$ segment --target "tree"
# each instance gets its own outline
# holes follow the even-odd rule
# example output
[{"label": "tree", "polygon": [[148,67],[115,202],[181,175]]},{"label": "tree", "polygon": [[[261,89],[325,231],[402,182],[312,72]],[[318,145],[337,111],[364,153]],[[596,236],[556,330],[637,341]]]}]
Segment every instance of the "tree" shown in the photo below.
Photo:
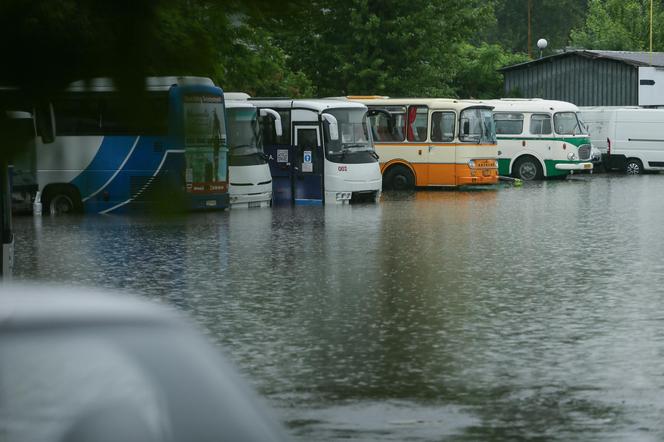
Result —
[{"label": "tree", "polygon": [[468,43],[464,43],[459,46],[459,62],[457,75],[455,79],[456,95],[463,98],[498,98],[504,95],[503,87],[504,81],[503,76],[497,69],[510,65],[527,61],[527,54],[521,53],[515,54],[505,50],[501,45],[484,43],[479,46],[475,46]]},{"label": "tree", "polygon": [[278,43],[290,55],[289,64],[293,70],[304,72],[314,85],[316,94],[320,96],[355,94],[375,94],[423,96],[454,96],[453,80],[455,76],[458,54],[455,49],[456,45],[475,34],[475,30],[491,19],[491,8],[479,0],[414,0],[407,2],[392,0],[347,0],[325,1],[320,0],[312,2],[291,19],[283,19],[278,22]]},{"label": "tree", "polygon": [[[575,46],[590,49],[640,51],[649,50],[650,16],[650,0],[590,0],[586,20],[583,25],[573,30],[571,36],[572,42]],[[664,23],[664,8],[661,1],[653,3],[654,26],[653,33],[653,40],[654,50],[664,50],[664,28],[659,24]]]},{"label": "tree", "polygon": [[[568,45],[570,30],[583,24],[587,0],[566,0],[548,1],[532,0],[532,8],[531,26],[532,30],[532,51],[537,51],[535,44],[539,38],[546,38],[551,49],[562,48]],[[528,28],[528,0],[495,0],[495,6],[496,26],[490,29],[486,35],[488,42],[499,43],[507,49],[516,52],[527,52],[528,48],[527,34]]]}]

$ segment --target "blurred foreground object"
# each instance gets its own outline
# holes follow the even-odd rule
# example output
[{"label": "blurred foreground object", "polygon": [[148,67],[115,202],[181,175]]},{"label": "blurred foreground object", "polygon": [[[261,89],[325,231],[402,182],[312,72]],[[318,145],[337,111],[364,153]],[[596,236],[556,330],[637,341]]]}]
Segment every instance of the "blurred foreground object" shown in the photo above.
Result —
[{"label": "blurred foreground object", "polygon": [[168,309],[127,297],[112,296],[91,290],[55,289],[33,286],[5,286],[0,291],[0,438],[3,442],[28,441],[78,442],[117,441],[288,441],[282,428],[219,353],[189,324]]}]

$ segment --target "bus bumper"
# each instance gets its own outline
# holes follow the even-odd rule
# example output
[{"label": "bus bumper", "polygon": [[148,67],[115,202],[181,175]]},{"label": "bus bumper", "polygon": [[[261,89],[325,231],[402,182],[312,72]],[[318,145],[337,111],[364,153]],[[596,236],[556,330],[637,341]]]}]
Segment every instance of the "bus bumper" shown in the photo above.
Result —
[{"label": "bus bumper", "polygon": [[271,207],[272,196],[272,192],[270,191],[268,192],[263,192],[247,194],[232,194],[230,197],[230,204],[232,209],[240,208]]},{"label": "bus bumper", "polygon": [[189,209],[193,211],[224,209],[229,207],[230,199],[228,194],[214,194],[208,195],[202,194],[200,195],[191,195],[189,198]]},{"label": "bus bumper", "polygon": [[593,162],[583,162],[581,163],[560,163],[555,165],[555,169],[559,170],[570,171],[579,171],[586,170],[584,171],[593,170]]},{"label": "bus bumper", "polygon": [[459,176],[457,179],[457,186],[472,185],[490,185],[497,184],[499,180],[497,168],[493,169],[469,169],[470,176]]}]

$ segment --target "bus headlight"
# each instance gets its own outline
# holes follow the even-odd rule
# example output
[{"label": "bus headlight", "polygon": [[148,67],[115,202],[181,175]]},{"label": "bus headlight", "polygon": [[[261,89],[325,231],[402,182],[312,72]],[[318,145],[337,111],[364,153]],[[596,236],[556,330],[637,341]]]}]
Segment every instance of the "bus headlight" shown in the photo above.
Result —
[{"label": "bus headlight", "polygon": [[573,152],[569,152],[567,156],[568,160],[572,161],[576,159],[576,154]]},{"label": "bus headlight", "polygon": [[471,169],[475,168],[475,164],[474,160],[469,160],[468,164]]}]

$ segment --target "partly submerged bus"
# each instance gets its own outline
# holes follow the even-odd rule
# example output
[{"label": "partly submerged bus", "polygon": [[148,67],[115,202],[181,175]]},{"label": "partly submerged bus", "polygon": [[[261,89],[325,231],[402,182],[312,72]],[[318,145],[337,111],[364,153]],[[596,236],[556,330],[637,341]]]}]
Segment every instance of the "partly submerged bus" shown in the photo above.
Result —
[{"label": "partly submerged bus", "polygon": [[589,171],[593,169],[591,158],[591,142],[587,131],[579,116],[579,109],[574,105],[567,102],[538,99],[502,99],[489,101],[494,108],[494,117],[498,141],[498,152],[499,174],[510,175],[526,181],[558,176],[564,176],[577,171]]},{"label": "partly submerged bus", "polygon": [[273,202],[278,203],[311,204],[339,204],[361,201],[377,201],[381,193],[382,182],[380,170],[370,131],[366,106],[348,101],[321,99],[300,100],[286,99],[249,99],[260,109],[272,109],[281,115],[282,135],[278,136],[271,125],[272,119],[265,120],[263,127],[264,150],[268,156],[273,182]]},{"label": "partly submerged bus", "polygon": [[479,101],[469,101],[450,99],[419,99],[415,98],[393,99],[387,97],[355,96],[348,99],[361,102],[368,106],[373,136],[380,159],[385,189],[406,190],[414,187],[439,186],[489,185],[498,183],[496,138],[490,105]]},{"label": "partly submerged bus", "polygon": [[[228,121],[229,163],[229,191],[231,207],[259,207],[270,206],[272,201],[272,179],[266,155],[263,151],[258,109],[251,103],[247,101],[249,95],[242,93],[231,93],[225,92],[224,95]],[[271,126],[277,136],[282,135],[281,128],[280,114],[270,109],[261,109],[260,118],[272,118],[276,120]]]},{"label": "partly submerged bus", "polygon": [[104,214],[154,206],[164,210],[223,209],[229,205],[226,121],[222,90],[209,79],[196,77],[151,77],[146,80],[146,88],[130,100],[120,96],[110,79],[98,79],[76,82],[53,101],[57,137],[54,144],[45,145],[36,137],[33,151],[27,154],[35,157],[35,179],[38,189],[36,200],[40,198],[44,213],[90,212]]}]

